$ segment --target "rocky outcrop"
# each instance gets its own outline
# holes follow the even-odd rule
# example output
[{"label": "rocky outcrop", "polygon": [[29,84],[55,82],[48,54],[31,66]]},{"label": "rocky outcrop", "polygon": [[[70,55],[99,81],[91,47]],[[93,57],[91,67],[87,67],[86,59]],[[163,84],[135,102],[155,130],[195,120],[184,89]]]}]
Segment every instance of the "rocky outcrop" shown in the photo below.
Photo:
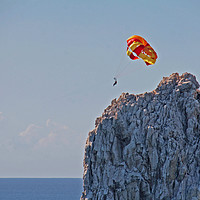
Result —
[{"label": "rocky outcrop", "polygon": [[85,149],[83,182],[84,190],[81,199],[86,200],[200,200],[200,92],[197,90],[199,85],[194,76],[188,73],[181,75],[174,73],[169,77],[165,77],[160,83],[154,91],[138,95],[123,93],[119,98],[112,101],[110,106],[107,107],[101,117],[97,118],[95,124],[95,129],[89,133],[86,143]]}]

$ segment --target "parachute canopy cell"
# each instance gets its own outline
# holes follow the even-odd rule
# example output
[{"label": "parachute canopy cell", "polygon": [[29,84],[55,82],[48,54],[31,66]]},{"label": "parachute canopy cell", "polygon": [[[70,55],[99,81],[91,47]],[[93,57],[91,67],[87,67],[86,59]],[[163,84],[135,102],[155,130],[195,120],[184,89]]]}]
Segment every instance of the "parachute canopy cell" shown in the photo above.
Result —
[{"label": "parachute canopy cell", "polygon": [[153,48],[150,45],[144,38],[140,36],[134,35],[127,39],[127,55],[133,60],[139,59],[139,58],[143,59],[147,66],[150,65],[155,64],[157,57],[157,55]]}]

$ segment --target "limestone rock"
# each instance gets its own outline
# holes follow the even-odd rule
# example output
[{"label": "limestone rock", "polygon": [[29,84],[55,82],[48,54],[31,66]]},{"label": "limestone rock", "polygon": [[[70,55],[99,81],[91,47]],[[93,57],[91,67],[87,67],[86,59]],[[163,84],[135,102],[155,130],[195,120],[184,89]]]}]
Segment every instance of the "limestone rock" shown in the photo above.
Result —
[{"label": "limestone rock", "polygon": [[85,150],[83,184],[84,189],[81,199],[84,200],[183,200],[200,200],[200,92],[198,89],[199,85],[194,75],[187,73],[181,75],[175,73],[170,76],[163,79],[154,91],[138,95],[123,93],[119,98],[112,101],[110,106],[107,107],[101,117],[97,118],[95,125],[95,129],[89,133],[86,143]]}]

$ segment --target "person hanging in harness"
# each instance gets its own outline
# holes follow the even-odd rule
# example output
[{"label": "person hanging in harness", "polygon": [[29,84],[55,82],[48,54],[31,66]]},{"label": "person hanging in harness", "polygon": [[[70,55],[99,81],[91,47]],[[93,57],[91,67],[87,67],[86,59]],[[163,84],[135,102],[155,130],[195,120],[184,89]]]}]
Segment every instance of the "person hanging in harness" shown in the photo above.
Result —
[{"label": "person hanging in harness", "polygon": [[113,85],[114,87],[117,83],[117,80],[115,76],[114,78],[115,82],[114,81]]}]

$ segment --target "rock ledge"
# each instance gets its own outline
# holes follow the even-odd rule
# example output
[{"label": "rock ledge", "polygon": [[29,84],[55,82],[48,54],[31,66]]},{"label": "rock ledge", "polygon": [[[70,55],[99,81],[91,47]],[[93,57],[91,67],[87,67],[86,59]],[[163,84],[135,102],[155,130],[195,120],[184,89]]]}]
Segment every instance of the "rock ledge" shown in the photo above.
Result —
[{"label": "rock ledge", "polygon": [[155,90],[151,92],[138,95],[124,93],[117,99],[112,100],[111,104],[104,111],[101,117],[97,118],[95,124],[95,129],[90,132],[87,139],[85,148],[83,184],[84,190],[81,199],[84,200],[183,200],[200,200],[200,98],[199,85],[194,75],[187,73],[181,75],[174,73],[168,77],[164,77]]}]

